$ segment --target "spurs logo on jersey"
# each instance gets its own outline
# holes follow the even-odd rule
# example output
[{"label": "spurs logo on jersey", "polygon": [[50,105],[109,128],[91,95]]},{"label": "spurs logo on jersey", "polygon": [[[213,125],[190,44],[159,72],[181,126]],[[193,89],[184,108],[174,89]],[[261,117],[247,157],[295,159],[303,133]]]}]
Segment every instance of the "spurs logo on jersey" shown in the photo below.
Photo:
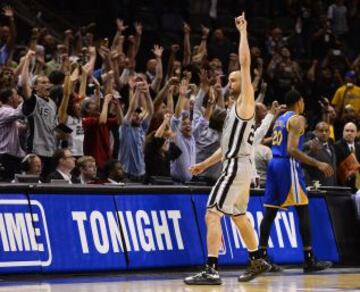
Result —
[{"label": "spurs logo on jersey", "polygon": [[229,159],[239,157],[250,156],[251,152],[252,145],[255,128],[255,122],[254,117],[248,120],[244,120],[239,117],[236,112],[235,103],[229,111],[226,120],[224,124],[223,132],[221,142],[221,146],[223,153],[223,159]]}]

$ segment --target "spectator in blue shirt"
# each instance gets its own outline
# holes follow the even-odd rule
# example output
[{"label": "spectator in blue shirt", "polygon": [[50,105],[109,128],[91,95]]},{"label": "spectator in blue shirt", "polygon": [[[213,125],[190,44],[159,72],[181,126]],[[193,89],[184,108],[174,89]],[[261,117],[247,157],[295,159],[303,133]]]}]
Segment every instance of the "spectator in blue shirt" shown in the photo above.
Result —
[{"label": "spectator in blue shirt", "polygon": [[[153,105],[149,90],[149,85],[145,82],[136,82],[136,88],[134,93],[131,91],[129,107],[123,123],[120,127],[119,131],[120,141],[119,159],[122,164],[126,176],[131,180],[137,182],[142,181],[143,177],[145,174],[144,150],[145,136],[147,132],[153,112]],[[144,108],[138,106],[143,103],[144,104]]]}]

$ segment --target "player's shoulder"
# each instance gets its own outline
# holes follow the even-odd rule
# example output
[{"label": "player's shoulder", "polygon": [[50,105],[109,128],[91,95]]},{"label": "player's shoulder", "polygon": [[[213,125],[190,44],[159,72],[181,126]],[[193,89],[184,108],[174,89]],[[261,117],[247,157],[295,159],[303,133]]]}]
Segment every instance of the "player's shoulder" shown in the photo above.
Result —
[{"label": "player's shoulder", "polygon": [[300,115],[295,114],[288,119],[287,124],[287,129],[288,131],[292,131],[292,130],[296,132],[303,132],[305,125],[306,122],[304,117]]}]

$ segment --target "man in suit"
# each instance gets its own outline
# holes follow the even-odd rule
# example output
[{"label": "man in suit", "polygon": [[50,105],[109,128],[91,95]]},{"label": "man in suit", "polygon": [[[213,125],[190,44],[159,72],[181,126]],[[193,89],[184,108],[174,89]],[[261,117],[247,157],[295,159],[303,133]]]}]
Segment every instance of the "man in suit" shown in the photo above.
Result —
[{"label": "man in suit", "polygon": [[[340,173],[339,179],[341,179],[341,183],[354,189],[355,189],[356,177],[359,176],[360,148],[360,142],[355,140],[357,132],[357,126],[353,122],[349,122],[344,126],[343,133],[343,137],[335,143],[335,148],[338,168]],[[345,170],[340,172],[340,169]]]},{"label": "man in suit", "polygon": [[328,123],[322,121],[316,124],[314,133],[315,137],[305,143],[303,147],[303,151],[308,155],[322,162],[330,164],[334,170],[334,174],[330,176],[326,176],[320,171],[317,168],[306,165],[304,165],[305,177],[307,185],[312,185],[314,181],[319,181],[321,185],[329,186],[333,186],[337,185],[336,168],[336,158],[335,149],[329,139],[330,132],[330,128]]},{"label": "man in suit", "polygon": [[47,183],[51,183],[52,180],[56,179],[65,180],[70,184],[72,183],[72,179],[71,172],[75,166],[75,159],[69,149],[58,149],[60,150],[56,150],[52,158],[53,158],[53,162],[56,167],[55,171],[49,174],[49,175],[46,180]]}]

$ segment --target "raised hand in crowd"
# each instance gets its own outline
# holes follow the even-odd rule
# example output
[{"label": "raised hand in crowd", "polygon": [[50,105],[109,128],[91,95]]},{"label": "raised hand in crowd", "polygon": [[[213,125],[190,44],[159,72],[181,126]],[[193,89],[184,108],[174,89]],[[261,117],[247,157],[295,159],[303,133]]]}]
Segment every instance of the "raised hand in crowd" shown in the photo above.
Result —
[{"label": "raised hand in crowd", "polygon": [[192,53],[191,48],[191,43],[190,38],[191,28],[188,24],[184,22],[184,50],[183,65],[185,66],[190,64],[191,62],[191,57]]},{"label": "raised hand in crowd", "polygon": [[2,10],[3,10],[3,15],[7,17],[12,18],[14,17],[14,11],[12,7],[10,6],[4,6]]},{"label": "raised hand in crowd", "polygon": [[122,33],[129,27],[126,25],[124,25],[124,21],[121,19],[117,18],[116,21],[117,30],[121,33]]},{"label": "raised hand in crowd", "polygon": [[286,105],[282,104],[281,106],[278,102],[278,100],[277,102],[276,100],[272,102],[269,112],[275,116],[276,117],[280,114],[285,112],[287,109]]},{"label": "raised hand in crowd", "polygon": [[153,53],[156,59],[156,65],[155,72],[156,72],[154,80],[151,83],[151,87],[156,93],[159,92],[161,84],[163,77],[163,66],[162,61],[163,47],[162,47],[158,45],[154,45],[154,47],[152,50]]}]

